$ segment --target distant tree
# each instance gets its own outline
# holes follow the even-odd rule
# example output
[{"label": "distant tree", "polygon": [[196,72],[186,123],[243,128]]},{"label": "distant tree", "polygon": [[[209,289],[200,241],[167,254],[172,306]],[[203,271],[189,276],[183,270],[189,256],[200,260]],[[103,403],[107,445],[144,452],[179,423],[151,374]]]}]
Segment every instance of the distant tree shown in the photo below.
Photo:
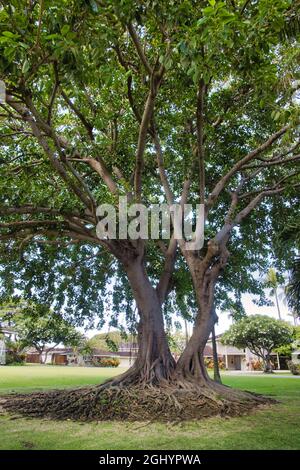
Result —
[{"label": "distant tree", "polygon": [[[82,335],[68,322],[59,314],[52,311],[47,305],[28,303],[16,304],[14,308],[10,308],[2,317],[6,321],[6,316],[13,325],[18,337],[18,343],[21,344],[23,349],[27,347],[34,347],[38,352],[40,356],[40,362],[46,362],[49,352],[55,348],[58,344],[62,343],[66,346],[77,346],[82,339]],[[43,352],[45,355],[43,359]]]},{"label": "distant tree", "polygon": [[246,317],[246,313],[243,308],[239,308],[239,306],[237,305],[232,305],[229,312],[228,318],[231,319],[233,323],[237,322]]},{"label": "distant tree", "polygon": [[117,330],[114,331],[101,333],[99,333],[92,337],[89,341],[90,347],[100,349],[106,351],[117,352],[122,342],[128,342],[130,339],[130,342],[137,342],[137,338],[133,335],[129,335],[125,332]]},{"label": "distant tree", "polygon": [[77,344],[73,345],[73,351],[77,358],[77,360],[79,355],[84,356],[91,357],[93,353],[93,347],[90,342],[91,340],[82,335]]},{"label": "distant tree", "polygon": [[222,343],[240,348],[248,348],[253,354],[257,356],[263,361],[265,373],[272,373],[271,358],[271,354],[275,349],[285,345],[291,344],[293,340],[293,330],[288,324],[280,320],[274,319],[265,315],[253,315],[243,319],[232,325],[222,338]]},{"label": "distant tree", "polygon": [[279,320],[281,320],[281,313],[279,303],[278,294],[278,290],[280,286],[280,284],[277,276],[276,271],[274,268],[270,268],[267,275],[266,280],[266,286],[271,289],[270,290],[270,295],[275,298],[278,315]]},{"label": "distant tree", "polygon": [[186,329],[184,333],[181,329],[177,328],[176,330],[172,332],[168,335],[168,339],[169,345],[171,352],[180,355],[183,351],[185,349],[186,343]]},{"label": "distant tree", "polygon": [[275,353],[276,351],[279,355],[286,356],[290,356],[293,350],[299,347],[300,343],[300,326],[295,326],[293,329],[293,342],[275,349]]},{"label": "distant tree", "polygon": [[13,341],[9,339],[6,339],[5,343],[6,351],[6,355],[5,362],[7,365],[14,364],[22,364],[26,361],[25,360],[26,355],[24,351],[24,346],[22,342],[23,341]]}]

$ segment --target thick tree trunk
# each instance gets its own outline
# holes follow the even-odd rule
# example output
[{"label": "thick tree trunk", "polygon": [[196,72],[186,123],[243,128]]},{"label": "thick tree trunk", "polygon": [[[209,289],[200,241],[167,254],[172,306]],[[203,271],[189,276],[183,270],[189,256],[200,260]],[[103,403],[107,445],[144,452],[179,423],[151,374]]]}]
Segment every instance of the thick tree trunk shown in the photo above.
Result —
[{"label": "thick tree trunk", "polygon": [[170,351],[165,332],[163,317],[161,305],[156,291],[151,284],[145,270],[143,262],[139,257],[125,267],[137,306],[140,318],[138,332],[138,342],[139,346],[137,359],[131,368],[125,373],[111,381],[112,384],[123,385],[142,384],[157,385],[163,382],[169,382],[175,367],[175,361]]},{"label": "thick tree trunk", "polygon": [[202,302],[202,308],[198,313],[193,332],[188,344],[178,361],[172,380],[175,386],[187,390],[193,390],[197,394],[207,398],[210,401],[221,404],[221,402],[230,408],[234,404],[243,407],[245,403],[255,403],[260,402],[261,398],[257,397],[250,393],[231,388],[222,384],[221,382],[213,380],[208,375],[204,362],[203,352],[209,336],[215,322],[215,317],[210,304],[204,308],[204,302]]},{"label": "thick tree trunk", "polygon": [[45,355],[43,363],[46,364],[47,363],[48,353],[50,352],[46,351],[48,352],[45,352]]},{"label": "thick tree trunk", "polygon": [[208,384],[210,380],[204,362],[203,352],[214,323],[214,317],[212,316],[209,307],[204,311],[199,311],[194,327],[193,332],[185,349],[178,361],[176,368],[175,375],[180,381],[184,381],[196,383],[197,385],[204,386]]},{"label": "thick tree trunk", "polygon": [[38,351],[39,355],[39,360],[40,364],[43,364],[44,363],[43,358],[43,350],[42,352]]},{"label": "thick tree trunk", "polygon": [[195,395],[203,398],[209,403],[215,403],[223,413],[227,409],[231,409],[235,407],[242,409],[264,403],[266,399],[251,393],[233,389],[211,379],[208,374],[204,362],[203,351],[217,318],[214,308],[213,309],[215,285],[218,275],[228,256],[228,252],[224,249],[221,254],[222,256],[218,263],[214,262],[215,257],[219,252],[213,244],[209,249],[210,256],[206,255],[204,259],[199,258],[198,253],[190,253],[183,251],[191,273],[198,306],[198,313],[195,320],[193,332],[191,337],[184,351],[178,361],[173,376],[172,381],[175,386],[184,390],[188,393],[190,391]]},{"label": "thick tree trunk", "polygon": [[197,295],[199,310],[192,335],[176,366],[169,349],[164,329],[164,325],[159,296],[149,281],[142,262],[137,257],[125,266],[140,315],[139,334],[139,350],[136,362],[127,372],[95,388],[57,391],[37,395],[34,399],[27,399],[26,395],[7,400],[3,405],[9,410],[17,411],[29,416],[48,416],[56,419],[69,418],[106,420],[117,419],[125,419],[146,421],[155,419],[172,421],[199,418],[217,415],[239,415],[260,404],[266,403],[266,399],[249,393],[231,389],[210,379],[206,370],[203,359],[204,348],[215,321],[215,317],[209,297],[203,294],[205,286],[200,284],[200,289]]},{"label": "thick tree trunk", "polygon": [[219,381],[215,381],[210,378],[205,367],[203,354],[206,343],[217,319],[217,316],[214,308],[214,292],[216,277],[211,276],[209,272],[207,276],[202,264],[202,259],[188,255],[186,257],[191,273],[197,301],[198,305],[198,313],[196,318],[192,335],[187,346],[178,361],[174,376],[179,385],[196,387],[201,389],[203,394],[210,396],[222,395],[227,398],[235,399],[234,395],[238,396],[240,392],[233,392],[229,387],[222,385]]},{"label": "thick tree trunk", "polygon": [[214,375],[214,380],[219,383],[222,383],[220,374],[219,365],[218,355],[217,350],[217,346],[215,334],[215,326],[213,326],[212,331],[212,343],[213,355]]},{"label": "thick tree trunk", "polygon": [[127,273],[138,308],[140,314],[139,335],[139,350],[137,359],[134,365],[135,369],[137,370],[142,381],[148,383],[156,383],[162,380],[169,380],[175,366],[175,361],[171,354],[168,344],[164,326],[163,316],[160,302],[156,291],[151,284],[146,273],[143,262],[138,261],[127,266]]},{"label": "thick tree trunk", "polygon": [[[217,318],[213,308],[213,298],[214,282],[209,284],[206,279],[201,278],[197,267],[192,273],[199,309],[192,334],[184,351],[176,364],[170,352],[165,332],[161,304],[161,300],[149,280],[143,262],[139,256],[124,264],[140,315],[139,332],[138,336],[139,344],[138,356],[133,366],[123,374],[100,386],[95,397],[96,404],[99,395],[106,389],[110,389],[113,394],[116,387],[129,397],[135,395],[138,403],[142,397],[151,396],[152,403],[159,403],[161,413],[165,412],[164,399],[172,407],[178,407],[178,413],[182,412],[184,405],[189,409],[194,407],[190,404],[193,399],[196,406],[208,406],[218,410],[222,413],[235,409],[249,409],[251,403],[260,403],[262,399],[256,398],[251,394],[232,389],[214,381],[209,377],[204,363],[203,352],[208,339]],[[140,396],[142,386],[144,391]]]}]

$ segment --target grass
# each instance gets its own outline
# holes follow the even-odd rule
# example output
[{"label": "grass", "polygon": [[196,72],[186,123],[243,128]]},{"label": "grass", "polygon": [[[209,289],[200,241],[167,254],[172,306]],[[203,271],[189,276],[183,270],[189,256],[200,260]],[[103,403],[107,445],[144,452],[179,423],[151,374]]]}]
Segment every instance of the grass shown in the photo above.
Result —
[{"label": "grass", "polygon": [[[70,421],[62,422],[22,418],[14,419],[7,415],[0,415],[0,449],[96,449],[101,450],[130,449],[188,449],[300,449],[300,441],[299,417],[300,413],[300,380],[291,378],[250,376],[232,376],[224,374],[224,383],[239,388],[275,396],[281,403],[243,417],[226,419],[217,417],[197,422],[183,423],[179,425],[109,422],[79,423]],[[23,367],[0,367],[0,389],[2,394],[11,391],[29,391],[45,388],[72,386],[98,383],[121,370],[111,369],[75,368],[48,366],[25,366]]]},{"label": "grass", "polygon": [[45,366],[27,364],[23,366],[0,366],[0,394],[5,394],[13,392],[21,393],[54,388],[58,389],[63,388],[98,384],[108,379],[114,375],[121,373],[125,369],[117,368],[76,367],[56,366],[49,365]]}]

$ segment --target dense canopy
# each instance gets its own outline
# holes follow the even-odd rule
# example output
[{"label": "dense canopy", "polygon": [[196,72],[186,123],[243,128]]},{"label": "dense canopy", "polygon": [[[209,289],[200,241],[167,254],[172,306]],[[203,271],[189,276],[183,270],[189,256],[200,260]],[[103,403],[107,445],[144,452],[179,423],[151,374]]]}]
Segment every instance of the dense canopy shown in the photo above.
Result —
[{"label": "dense canopy", "polygon": [[[298,1],[283,0],[239,1],[113,1],[23,1],[4,3],[0,10],[0,75],[6,86],[6,102],[1,104],[0,226],[3,292],[15,293],[18,288],[26,298],[34,296],[60,307],[79,322],[84,318],[105,318],[107,308],[114,324],[122,311],[133,328],[138,320],[139,356],[134,366],[123,376],[113,381],[114,385],[150,384],[154,385],[171,384],[177,389],[200,386],[210,396],[220,393],[233,399],[227,390],[209,379],[203,361],[203,350],[216,319],[214,304],[241,306],[241,293],[247,290],[260,295],[259,301],[264,302],[260,273],[272,262],[273,231],[284,226],[283,215],[299,210],[299,97]],[[201,249],[187,250],[187,239],[176,240],[173,231],[170,240],[139,240],[99,239],[96,232],[98,206],[102,203],[118,204],[119,196],[128,196],[129,203],[142,202],[148,206],[163,201],[171,206],[173,202],[203,204],[205,217],[205,242]],[[176,365],[167,343],[166,326],[173,311],[180,311],[194,321],[194,332]]]}]

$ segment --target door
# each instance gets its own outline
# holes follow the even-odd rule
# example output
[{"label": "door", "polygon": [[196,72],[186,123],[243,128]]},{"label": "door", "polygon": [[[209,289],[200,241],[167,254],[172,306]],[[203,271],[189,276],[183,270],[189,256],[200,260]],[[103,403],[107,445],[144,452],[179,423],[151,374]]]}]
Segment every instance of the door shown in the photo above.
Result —
[{"label": "door", "polygon": [[235,356],[234,359],[235,366],[235,370],[241,370],[241,356]]},{"label": "door", "polygon": [[58,354],[54,354],[54,360],[53,362],[57,365],[65,365],[67,362],[67,357],[64,355]]}]

